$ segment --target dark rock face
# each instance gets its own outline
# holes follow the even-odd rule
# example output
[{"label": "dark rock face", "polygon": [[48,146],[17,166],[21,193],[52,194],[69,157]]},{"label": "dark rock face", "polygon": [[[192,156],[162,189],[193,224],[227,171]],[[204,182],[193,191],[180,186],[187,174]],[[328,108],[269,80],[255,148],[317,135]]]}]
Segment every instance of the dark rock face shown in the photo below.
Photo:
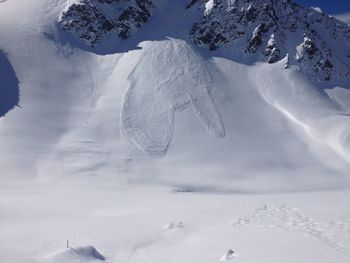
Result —
[{"label": "dark rock face", "polygon": [[198,0],[189,0],[189,2],[186,7],[187,9],[193,6]]},{"label": "dark rock face", "polygon": [[275,34],[272,34],[267,44],[264,55],[267,57],[267,62],[270,63],[275,63],[279,61],[280,59],[280,53],[281,53],[279,48],[277,47],[275,38]]},{"label": "dark rock face", "polygon": [[310,72],[310,67],[313,67],[315,72],[322,77],[323,80],[330,80],[332,76],[333,65],[331,61],[333,57],[331,50],[327,48],[326,42],[320,43],[319,47],[315,41],[310,38],[305,36],[303,41],[297,48],[297,52],[296,57],[298,62],[305,68]]},{"label": "dark rock face", "polygon": [[149,10],[152,5],[152,1],[148,1],[136,0],[136,7],[134,6],[130,6],[125,9],[120,16],[118,20],[117,26],[119,34],[119,36],[125,39],[126,38],[130,37],[133,33],[135,28],[139,28],[147,21],[151,14]]},{"label": "dark rock face", "polygon": [[258,25],[253,32],[253,34],[251,38],[248,43],[248,45],[246,49],[246,51],[251,53],[255,53],[262,43],[263,41],[263,36],[268,30],[265,24],[263,23],[262,23]]},{"label": "dark rock face", "polygon": [[226,43],[229,42],[224,35],[224,34],[220,33],[221,29],[221,24],[217,21],[213,21],[206,27],[202,27],[201,28],[199,24],[194,24],[194,25],[191,32],[192,36],[196,32],[200,33],[196,39],[195,40],[196,44],[202,45],[208,45],[210,50],[214,50],[218,48],[222,43]]},{"label": "dark rock face", "polygon": [[79,38],[83,42],[88,45],[93,46],[99,43],[104,34],[109,32],[116,26],[104,16],[97,8],[87,2],[86,4],[74,4],[63,14],[61,19],[59,22],[62,28],[70,32]]},{"label": "dark rock face", "polygon": [[114,32],[124,39],[129,37],[149,19],[153,5],[151,0],[82,0],[77,4],[72,4],[62,15],[59,21],[59,25],[65,30],[71,33],[81,40],[85,44],[93,47],[99,44],[102,38],[109,33]]},{"label": "dark rock face", "polygon": [[346,54],[350,54],[350,27],[328,15],[309,9],[305,9],[290,0],[201,0],[194,3],[200,4],[203,14],[202,18],[193,25],[191,32],[191,36],[195,44],[207,46],[211,50],[217,49],[221,46],[239,39],[243,39],[242,51],[248,54],[255,54],[269,63],[275,63],[290,54],[290,63],[294,62],[302,71],[311,73],[313,78],[320,81],[329,80],[336,76],[342,78],[350,76],[350,59],[329,48],[342,45]]}]

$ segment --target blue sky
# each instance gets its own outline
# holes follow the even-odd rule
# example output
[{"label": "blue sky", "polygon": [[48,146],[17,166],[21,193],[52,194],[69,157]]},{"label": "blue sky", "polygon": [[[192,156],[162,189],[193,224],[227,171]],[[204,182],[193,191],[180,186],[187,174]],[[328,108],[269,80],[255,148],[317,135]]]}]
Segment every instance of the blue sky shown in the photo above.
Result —
[{"label": "blue sky", "polygon": [[310,7],[312,6],[319,7],[325,12],[329,14],[337,14],[341,13],[350,12],[350,0],[293,0],[300,4],[306,7]]}]

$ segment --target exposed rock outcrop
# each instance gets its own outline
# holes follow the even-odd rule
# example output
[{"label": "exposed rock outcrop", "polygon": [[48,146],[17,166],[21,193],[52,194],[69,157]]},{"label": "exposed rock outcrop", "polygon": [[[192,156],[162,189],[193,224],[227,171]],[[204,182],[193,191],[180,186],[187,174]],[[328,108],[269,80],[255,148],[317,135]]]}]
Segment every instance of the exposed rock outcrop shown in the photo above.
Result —
[{"label": "exposed rock outcrop", "polygon": [[81,0],[80,2],[70,5],[67,10],[63,12],[59,20],[59,25],[66,31],[70,32],[87,45],[93,47],[99,44],[105,35],[111,33],[116,33],[122,38],[128,38],[140,28],[148,19],[154,6],[151,0]]}]

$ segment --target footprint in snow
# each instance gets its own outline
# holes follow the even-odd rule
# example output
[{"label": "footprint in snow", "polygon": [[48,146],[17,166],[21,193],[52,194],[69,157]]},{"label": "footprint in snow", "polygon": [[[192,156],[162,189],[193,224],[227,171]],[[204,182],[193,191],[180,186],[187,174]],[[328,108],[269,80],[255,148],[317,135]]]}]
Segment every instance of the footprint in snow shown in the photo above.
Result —
[{"label": "footprint in snow", "polygon": [[232,224],[233,227],[238,228],[245,226],[255,227],[268,229],[277,228],[293,229],[307,234],[316,238],[331,247],[341,252],[346,253],[350,252],[350,218],[334,219],[324,220],[318,221],[304,214],[301,210],[294,208],[289,208],[287,205],[271,206],[266,205],[260,208],[256,208],[254,212],[249,217],[239,218]]},{"label": "footprint in snow", "polygon": [[174,229],[183,228],[183,222],[179,221],[181,222],[172,222],[167,225],[166,225],[162,228],[166,230],[170,229]]}]

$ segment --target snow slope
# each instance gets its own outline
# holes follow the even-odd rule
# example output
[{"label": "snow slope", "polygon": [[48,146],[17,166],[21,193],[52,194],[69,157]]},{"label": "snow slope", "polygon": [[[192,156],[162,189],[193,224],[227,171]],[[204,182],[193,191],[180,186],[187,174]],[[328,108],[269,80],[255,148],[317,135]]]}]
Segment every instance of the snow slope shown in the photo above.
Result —
[{"label": "snow slope", "polygon": [[[195,8],[184,9],[185,1],[163,3],[137,34],[126,40],[110,38],[96,50],[82,47],[74,38],[58,29],[57,19],[66,7],[66,1],[39,1],[34,4],[14,0],[1,3],[1,30],[0,47],[6,54],[20,82],[20,105],[0,119],[0,127],[2,180],[18,176],[27,178],[38,177],[43,178],[80,175],[100,175],[112,176],[123,182],[135,181],[165,184],[177,188],[254,191],[258,190],[313,189],[349,186],[349,179],[347,173],[349,159],[347,130],[348,126],[348,104],[339,103],[347,92],[347,82],[329,83],[320,89],[292,68],[285,70],[282,65],[251,64],[250,59],[240,52],[239,43],[233,43],[218,51],[210,52],[192,45],[184,28],[190,28],[194,20],[202,14]],[[13,20],[12,12],[18,13],[23,19]]]}]

